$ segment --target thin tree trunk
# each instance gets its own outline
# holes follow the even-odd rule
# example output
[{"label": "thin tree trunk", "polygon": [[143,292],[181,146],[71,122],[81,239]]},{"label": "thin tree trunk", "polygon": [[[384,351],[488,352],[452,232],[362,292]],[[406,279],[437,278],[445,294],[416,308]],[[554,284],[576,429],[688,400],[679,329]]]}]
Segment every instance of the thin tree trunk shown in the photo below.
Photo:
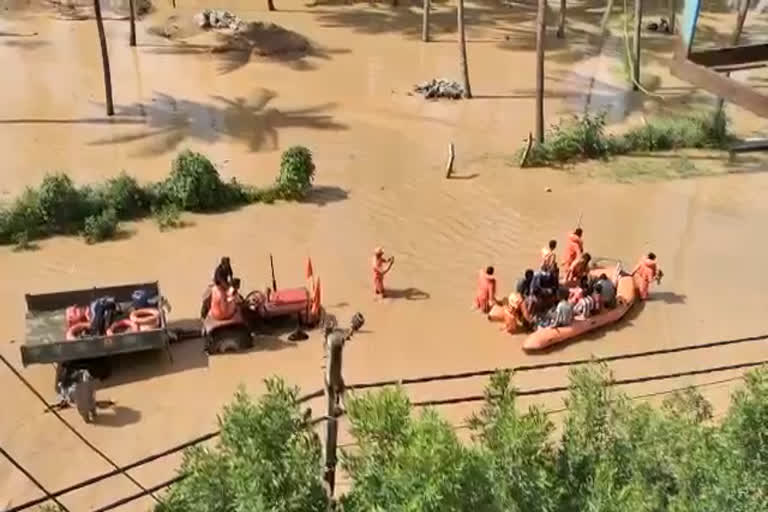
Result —
[{"label": "thin tree trunk", "polygon": [[[739,8],[737,16],[737,23],[731,38],[731,45],[734,46],[738,45],[741,37],[747,14],[750,2],[749,0],[740,0]],[[725,100],[721,96],[718,101],[715,113],[716,122],[721,115],[722,116]],[[730,72],[728,72],[724,75],[729,78]]]},{"label": "thin tree trunk", "polygon": [[547,3],[546,0],[538,0],[536,42],[536,117],[535,136],[538,143],[544,143],[544,74],[545,36],[546,14]]},{"label": "thin tree trunk", "polygon": [[613,8],[614,4],[614,0],[606,0],[606,7],[601,20],[600,31],[600,35],[602,36],[606,33],[609,20],[612,13]]},{"label": "thin tree trunk", "polygon": [[274,0],[267,0],[267,6],[269,11],[276,11],[276,8],[274,4]]},{"label": "thin tree trunk", "polygon": [[392,7],[397,7],[399,5],[399,1],[397,0],[392,0],[391,3]]},{"label": "thin tree trunk", "polygon": [[556,36],[561,39],[565,37],[566,12],[566,0],[560,0],[559,24],[557,29]]},{"label": "thin tree trunk", "polygon": [[130,36],[129,43],[131,47],[135,47],[137,45],[136,40],[136,36],[135,13],[135,0],[129,0],[130,18]]},{"label": "thin tree trunk", "polygon": [[425,42],[429,42],[430,38],[429,31],[429,24],[430,16],[431,4],[430,0],[423,0],[423,13],[422,36],[422,40]]},{"label": "thin tree trunk", "polygon": [[676,31],[676,24],[677,4],[677,0],[670,0],[670,14],[669,12],[670,19],[669,24],[670,22],[670,33],[675,35]]},{"label": "thin tree trunk", "polygon": [[110,116],[114,115],[114,109],[112,93],[111,75],[110,68],[107,44],[100,5],[100,0],[94,0],[94,9],[100,43],[102,58],[104,79],[106,98],[106,107],[107,115]]},{"label": "thin tree trunk", "polygon": [[633,90],[639,90],[640,78],[641,43],[642,15],[643,0],[635,0],[635,20],[633,48],[634,69],[633,70]]},{"label": "thin tree trunk", "polygon": [[457,0],[457,21],[459,37],[460,63],[464,92],[464,97],[468,99],[472,97],[469,78],[464,24],[464,0]]}]

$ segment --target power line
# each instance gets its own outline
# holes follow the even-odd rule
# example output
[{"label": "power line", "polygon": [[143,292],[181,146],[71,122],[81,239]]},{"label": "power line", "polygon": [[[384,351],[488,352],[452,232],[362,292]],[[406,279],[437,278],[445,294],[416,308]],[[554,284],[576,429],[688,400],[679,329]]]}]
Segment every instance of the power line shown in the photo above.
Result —
[{"label": "power line", "polygon": [[[51,496],[55,498],[94,484],[127,471],[154,461],[161,458],[178,452],[211,439],[219,435],[221,431],[217,430],[200,436],[162,451],[137,460],[129,464],[90,478],[51,493]],[[15,506],[4,511],[5,512],[18,512],[48,501],[48,497],[43,496]],[[303,395],[297,399],[297,403],[301,404],[324,395],[324,390],[317,390],[310,393]]]},{"label": "power line", "polygon": [[[768,334],[755,336],[710,342],[702,344],[694,344],[677,347],[640,352],[620,354],[598,358],[572,360],[523,365],[511,368],[503,369],[517,373],[522,372],[580,365],[596,362],[611,362],[620,360],[654,356],[715,347],[768,339]],[[442,374],[413,378],[384,380],[365,383],[348,385],[346,389],[363,389],[375,387],[424,383],[435,381],[453,380],[492,375],[501,369],[482,370],[449,374]]]},{"label": "power line", "polygon": [[50,492],[28,471],[17,461],[0,445],[0,453],[15,467],[21,472],[41,490],[46,496],[45,501],[52,500],[65,512],[69,512],[69,509],[62,504],[57,498],[51,496]]},{"label": "power line", "polygon": [[[146,490],[144,486],[122,469],[109,457],[102,451],[94,445],[60,415],[58,411],[49,404],[45,399],[20,373],[1,353],[0,358],[3,362],[20,381],[45,405],[46,409],[53,413],[61,423],[62,423],[79,439],[94,452],[100,456],[144,492]],[[162,503],[153,493],[148,494],[158,503]]]},{"label": "power line", "polygon": [[[633,378],[616,380],[609,383],[612,386],[633,384],[659,380],[664,380],[688,376],[692,376],[759,366],[766,364],[768,360],[762,360],[737,364],[706,368],[704,369],[645,376]],[[440,405],[450,405],[473,402],[482,401],[486,400],[486,395],[470,395],[463,397],[457,397],[445,399],[428,400],[411,403],[415,407],[422,407]],[[538,388],[519,391],[515,392],[517,396],[530,396],[563,392],[569,390],[569,386],[552,386],[554,387]]]}]

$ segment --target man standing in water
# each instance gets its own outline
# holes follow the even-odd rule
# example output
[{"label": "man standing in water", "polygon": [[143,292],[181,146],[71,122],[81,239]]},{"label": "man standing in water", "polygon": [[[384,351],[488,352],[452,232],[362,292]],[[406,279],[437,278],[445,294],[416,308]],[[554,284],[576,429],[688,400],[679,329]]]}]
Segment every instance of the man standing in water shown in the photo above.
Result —
[{"label": "man standing in water", "polygon": [[385,298],[384,277],[390,270],[394,262],[394,257],[385,258],[383,248],[379,247],[375,249],[372,266],[375,296]]},{"label": "man standing in water", "polygon": [[583,247],[583,231],[581,228],[577,228],[569,235],[564,252],[564,260],[561,266],[567,271],[571,266],[582,254],[584,250]]}]

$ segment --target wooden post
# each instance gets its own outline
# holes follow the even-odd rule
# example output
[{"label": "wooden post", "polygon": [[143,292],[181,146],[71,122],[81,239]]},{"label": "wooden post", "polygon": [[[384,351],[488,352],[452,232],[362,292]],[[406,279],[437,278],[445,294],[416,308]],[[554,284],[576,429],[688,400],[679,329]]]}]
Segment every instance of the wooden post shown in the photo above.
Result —
[{"label": "wooden post", "polygon": [[544,68],[546,8],[547,4],[546,0],[538,0],[536,43],[536,122],[535,133],[537,143],[544,143],[544,103],[543,99],[544,93]]},{"label": "wooden post", "polygon": [[274,4],[274,0],[267,0],[267,3],[268,11],[276,11],[276,8]]},{"label": "wooden post", "polygon": [[136,40],[135,9],[135,0],[129,0],[130,20],[130,32],[129,45],[134,48],[137,45]]},{"label": "wooden post", "polygon": [[670,19],[669,24],[670,22],[670,34],[674,35],[676,32],[676,22],[677,4],[677,0],[670,0],[670,14],[669,12]]},{"label": "wooden post", "polygon": [[429,22],[430,16],[431,4],[430,0],[423,0],[422,39],[425,42],[429,42],[430,38],[429,31]]},{"label": "wooden post", "polygon": [[106,107],[107,115],[110,116],[114,115],[114,109],[112,93],[111,75],[107,45],[102,16],[99,0],[94,0],[94,8],[100,44],[102,59],[104,80],[106,96]]},{"label": "wooden post", "polygon": [[453,165],[455,157],[455,153],[454,144],[451,142],[448,147],[448,158],[446,166],[446,176],[445,174],[446,179],[450,179],[453,169]]},{"label": "wooden post", "polygon": [[327,402],[326,426],[325,461],[324,477],[330,498],[334,497],[335,481],[335,475],[337,460],[337,448],[338,426],[337,418],[340,413],[339,406],[344,390],[344,383],[342,375],[342,353],[346,337],[344,332],[339,329],[335,329],[326,335],[326,350],[327,354],[325,382],[325,387]]},{"label": "wooden post", "polygon": [[641,47],[642,14],[642,0],[635,0],[635,11],[634,15],[635,19],[633,50],[633,58],[634,62],[633,75],[633,90],[638,91],[640,83],[640,69]]},{"label": "wooden post", "polygon": [[566,0],[560,0],[559,25],[556,34],[557,38],[561,39],[565,37],[566,11]]},{"label": "wooden post", "polygon": [[464,98],[470,99],[472,96],[469,78],[467,58],[464,22],[464,0],[457,0],[457,23],[459,35],[460,59],[460,65],[464,91]]},{"label": "wooden post", "polygon": [[[738,13],[737,16],[737,23],[731,38],[731,45],[736,47],[739,43],[747,15],[750,2],[749,0],[740,0]],[[719,117],[723,115],[724,103],[724,98],[720,97],[718,100],[717,106],[715,112],[715,123],[720,122]],[[726,72],[724,76],[728,77],[730,76],[730,72]]]}]

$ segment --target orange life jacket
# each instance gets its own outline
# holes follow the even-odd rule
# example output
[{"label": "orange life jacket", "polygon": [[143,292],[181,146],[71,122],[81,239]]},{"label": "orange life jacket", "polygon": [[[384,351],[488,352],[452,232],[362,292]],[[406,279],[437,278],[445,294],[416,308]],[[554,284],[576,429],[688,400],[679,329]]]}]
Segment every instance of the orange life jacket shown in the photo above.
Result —
[{"label": "orange life jacket", "polygon": [[572,263],[580,256],[583,251],[583,240],[578,235],[571,233],[568,238],[568,241],[565,248],[563,266],[568,269]]},{"label": "orange life jacket", "polygon": [[485,271],[481,271],[479,277],[477,291],[475,299],[475,304],[477,308],[485,311],[488,309],[490,301],[496,296],[496,280],[494,276],[488,275]]},{"label": "orange life jacket", "polygon": [[213,285],[211,292],[211,308],[210,312],[213,318],[220,321],[227,320],[233,317],[237,310],[237,305],[228,291],[217,285]]}]

